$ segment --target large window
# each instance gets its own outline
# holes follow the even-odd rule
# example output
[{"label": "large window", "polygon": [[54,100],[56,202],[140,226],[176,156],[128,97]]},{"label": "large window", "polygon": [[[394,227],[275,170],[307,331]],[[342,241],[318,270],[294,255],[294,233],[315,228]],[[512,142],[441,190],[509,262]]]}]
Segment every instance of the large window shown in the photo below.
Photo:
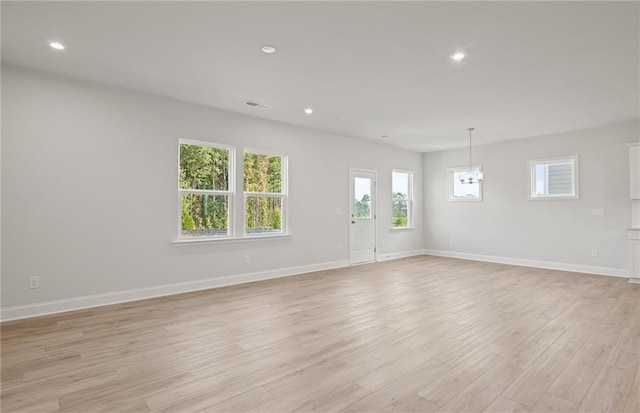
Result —
[{"label": "large window", "polygon": [[[239,238],[255,235],[283,234],[287,232],[287,221],[285,212],[287,208],[287,157],[281,154],[258,150],[246,150],[242,153],[242,178],[235,180],[236,149],[231,146],[191,140],[179,140],[179,239],[183,241],[232,238]],[[236,202],[236,193],[243,193],[244,198]]]},{"label": "large window", "polygon": [[569,157],[548,159],[534,160],[529,160],[529,195],[530,199],[578,199],[578,156],[571,156]]},{"label": "large window", "polygon": [[181,208],[180,233],[181,238],[195,238],[229,236],[229,212],[233,203],[233,171],[234,149],[227,146],[194,141],[181,140],[179,146],[179,192]]},{"label": "large window", "polygon": [[408,171],[394,170],[392,172],[392,228],[409,228],[413,226],[412,219],[412,172]]},{"label": "large window", "polygon": [[285,232],[284,212],[286,208],[286,155],[257,150],[245,150],[243,162],[245,210],[245,233],[250,234],[264,234]]}]

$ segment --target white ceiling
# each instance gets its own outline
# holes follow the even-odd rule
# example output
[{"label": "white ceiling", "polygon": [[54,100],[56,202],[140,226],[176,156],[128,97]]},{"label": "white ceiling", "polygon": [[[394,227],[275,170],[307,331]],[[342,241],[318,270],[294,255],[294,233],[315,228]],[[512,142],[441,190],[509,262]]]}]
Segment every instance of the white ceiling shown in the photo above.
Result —
[{"label": "white ceiling", "polygon": [[[467,127],[476,127],[474,142],[479,144],[599,126],[637,118],[639,86],[639,3],[609,2],[285,2],[2,2],[2,58],[3,62],[134,89],[255,116],[366,139],[423,152],[467,145]],[[268,112],[250,107],[244,103],[250,99],[273,106]],[[459,64],[448,58],[456,50],[465,50],[469,57]],[[65,43],[68,49],[58,53],[46,45],[53,39]],[[265,43],[277,46],[277,53],[268,56],[259,50]],[[315,112],[310,117],[302,111],[311,106]]]}]

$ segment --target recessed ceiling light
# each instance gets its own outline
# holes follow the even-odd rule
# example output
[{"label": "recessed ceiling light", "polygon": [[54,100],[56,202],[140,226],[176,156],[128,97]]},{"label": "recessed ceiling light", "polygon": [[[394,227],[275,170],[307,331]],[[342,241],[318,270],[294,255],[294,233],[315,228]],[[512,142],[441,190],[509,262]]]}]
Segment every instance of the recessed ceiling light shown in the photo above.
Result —
[{"label": "recessed ceiling light", "polygon": [[264,53],[271,54],[276,52],[276,48],[274,46],[270,45],[263,45],[261,49]]},{"label": "recessed ceiling light", "polygon": [[305,114],[309,115],[313,113],[313,109],[311,108],[307,108],[305,109],[304,110]]},{"label": "recessed ceiling light", "polygon": [[62,43],[55,41],[53,41],[49,43],[49,46],[54,49],[59,50],[64,50],[65,48],[65,47]]},{"label": "recessed ceiling light", "polygon": [[457,52],[449,57],[455,61],[459,61],[463,60],[466,56],[466,54],[462,52]]}]

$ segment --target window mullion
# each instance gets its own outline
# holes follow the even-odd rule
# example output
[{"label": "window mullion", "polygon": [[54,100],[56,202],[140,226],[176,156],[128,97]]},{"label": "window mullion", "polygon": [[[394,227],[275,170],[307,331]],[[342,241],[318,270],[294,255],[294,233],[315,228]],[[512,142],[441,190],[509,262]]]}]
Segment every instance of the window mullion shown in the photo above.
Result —
[{"label": "window mullion", "polygon": [[191,194],[212,195],[230,196],[233,193],[230,191],[210,190],[194,189],[186,189],[182,188],[178,190],[180,194]]},{"label": "window mullion", "polygon": [[254,192],[246,191],[244,192],[246,196],[257,196],[272,197],[276,197],[283,198],[285,195],[281,193],[260,192]]},{"label": "window mullion", "polygon": [[549,164],[546,164],[545,167],[545,195],[550,195],[549,180]]}]

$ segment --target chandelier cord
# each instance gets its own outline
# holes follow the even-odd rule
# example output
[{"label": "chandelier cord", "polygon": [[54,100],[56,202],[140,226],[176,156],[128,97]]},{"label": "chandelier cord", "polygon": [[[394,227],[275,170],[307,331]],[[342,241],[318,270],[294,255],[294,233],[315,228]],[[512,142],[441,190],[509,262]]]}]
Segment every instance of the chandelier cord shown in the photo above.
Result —
[{"label": "chandelier cord", "polygon": [[466,183],[471,184],[478,183],[483,180],[482,172],[476,172],[473,170],[472,155],[472,133],[476,128],[467,128],[469,135],[469,161],[468,170],[464,173],[463,178],[460,178],[461,183],[465,184]]}]

